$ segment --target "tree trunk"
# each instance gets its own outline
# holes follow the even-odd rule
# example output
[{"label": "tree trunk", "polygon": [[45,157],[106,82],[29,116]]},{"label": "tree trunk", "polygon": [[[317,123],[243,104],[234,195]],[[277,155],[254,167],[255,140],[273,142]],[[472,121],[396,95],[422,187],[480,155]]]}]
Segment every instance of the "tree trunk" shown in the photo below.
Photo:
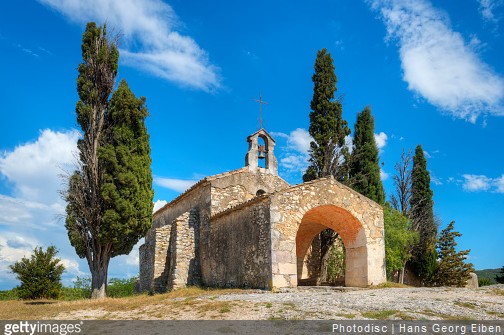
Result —
[{"label": "tree trunk", "polygon": [[319,277],[317,282],[317,286],[319,286],[323,283],[327,282],[328,263],[330,254],[330,248],[322,255],[321,259],[321,263]]},{"label": "tree trunk", "polygon": [[107,277],[108,273],[108,268],[110,259],[110,255],[104,246],[102,252],[94,254],[94,258],[90,267],[92,276],[91,289],[91,299],[101,299],[106,298]]}]

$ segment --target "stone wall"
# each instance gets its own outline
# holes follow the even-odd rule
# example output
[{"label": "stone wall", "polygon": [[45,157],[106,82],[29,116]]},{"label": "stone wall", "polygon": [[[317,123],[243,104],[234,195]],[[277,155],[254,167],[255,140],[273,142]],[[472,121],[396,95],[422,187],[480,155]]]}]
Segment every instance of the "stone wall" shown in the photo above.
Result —
[{"label": "stone wall", "polygon": [[259,171],[251,172],[244,168],[239,170],[224,174],[208,178],[211,184],[211,198],[212,208],[211,213],[214,215],[231,207],[233,207],[250,200],[256,196],[259,190],[270,193],[290,187],[288,183],[279,177],[268,173],[263,173]]},{"label": "stone wall", "polygon": [[168,270],[168,280],[165,289],[169,290],[186,287],[188,285],[192,285],[199,284],[200,280],[200,271],[198,243],[199,239],[199,221],[197,210],[184,213],[175,220],[172,225],[169,243],[169,250],[167,254],[167,262],[166,267]]},{"label": "stone wall", "polygon": [[271,279],[270,273],[271,265],[270,251],[269,198],[264,196],[255,198],[248,202],[232,209],[218,214],[211,218],[210,230],[208,244],[203,244],[201,252],[207,256],[202,261],[202,280],[205,285],[215,287],[236,287],[269,288]]},{"label": "stone wall", "polygon": [[[192,215],[193,220],[198,220],[198,222],[190,222],[193,227],[197,227],[196,231],[192,228],[191,234],[184,232],[179,239],[179,247],[185,244],[189,248],[189,243],[193,243],[193,249],[195,239],[199,239],[199,227],[206,224],[210,216],[209,210],[211,201],[210,191],[211,187],[207,180],[202,180],[185,193],[180,196],[155,213],[153,219],[152,228],[147,232],[144,245],[140,246],[140,274],[139,285],[141,291],[149,291],[164,292],[173,280],[173,278],[169,280],[169,276],[174,272],[170,270],[170,258],[176,257],[168,255],[170,248],[175,246],[170,246],[170,240],[172,237],[172,226],[176,225],[179,230],[181,229],[180,217],[187,213]],[[194,266],[199,266],[199,252],[194,252],[195,258],[193,262]],[[199,277],[199,269],[194,269],[198,275],[190,276],[191,280]],[[174,230],[173,234],[180,233]],[[178,286],[181,281],[177,279]],[[177,260],[171,263],[176,264]]]}]

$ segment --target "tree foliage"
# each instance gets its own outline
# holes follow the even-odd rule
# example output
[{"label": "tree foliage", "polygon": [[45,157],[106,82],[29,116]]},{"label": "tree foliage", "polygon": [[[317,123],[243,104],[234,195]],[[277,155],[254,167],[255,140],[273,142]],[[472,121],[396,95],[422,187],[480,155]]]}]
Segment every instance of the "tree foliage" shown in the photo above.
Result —
[{"label": "tree foliage", "polygon": [[343,181],[347,180],[349,152],[345,142],[345,137],[351,133],[347,123],[342,117],[342,106],[340,101],[334,100],[334,95],[337,89],[336,87],[337,79],[333,63],[333,59],[326,49],[318,50],[316,61],[314,67],[315,72],[312,77],[314,85],[313,92],[313,97],[310,106],[311,107],[309,132],[313,139],[310,145],[310,165],[303,177],[303,181],[308,181],[322,177],[333,176],[339,181]]},{"label": "tree foliage", "polygon": [[454,221],[452,221],[446,228],[441,231],[437,244],[439,259],[436,273],[433,281],[436,286],[454,286],[461,287],[465,286],[467,281],[470,277],[470,272],[474,272],[473,264],[469,263],[464,263],[470,250],[465,250],[457,252],[455,248],[457,245],[455,238],[462,236],[459,232],[454,231]]},{"label": "tree foliage", "polygon": [[106,122],[105,143],[99,150],[100,165],[104,173],[101,191],[101,195],[103,203],[103,223],[106,228],[102,232],[102,236],[113,243],[112,256],[131,253],[132,248],[151,226],[151,221],[153,205],[152,201],[153,197],[149,137],[145,124],[145,119],[148,114],[144,98],[137,99],[128,86],[125,80],[122,80],[111,98],[106,115]]},{"label": "tree foliage", "polygon": [[500,275],[496,275],[495,278],[495,280],[497,283],[504,284],[504,266],[502,266],[502,268],[500,270]]},{"label": "tree foliage", "polygon": [[394,209],[387,203],[384,207],[385,248],[386,262],[386,270],[388,278],[392,279],[397,272],[403,270],[406,264],[412,257],[412,248],[418,241],[418,233],[412,230],[409,220],[398,211]]},{"label": "tree foliage", "polygon": [[383,205],[385,200],[385,195],[383,185],[380,176],[380,172],[378,150],[374,136],[374,120],[370,108],[366,107],[362,112],[358,113],[355,128],[353,142],[353,150],[351,155],[349,177],[350,175],[350,186],[355,190],[378,203]]},{"label": "tree foliage", "polygon": [[415,246],[413,254],[413,267],[424,283],[428,284],[436,270],[437,261],[436,246],[437,226],[434,219],[433,208],[433,193],[430,187],[430,175],[427,169],[427,165],[422,147],[419,144],[416,148],[413,160],[410,206],[410,218],[414,230],[419,232],[419,243]]},{"label": "tree foliage", "polygon": [[150,152],[147,133],[144,122],[147,115],[144,98],[137,99],[131,92],[125,82],[121,83],[111,99],[118,67],[118,59],[119,55],[115,41],[109,40],[105,27],[97,27],[95,23],[88,23],[82,39],[82,54],[83,60],[78,69],[77,89],[80,99],[76,105],[77,120],[83,131],[83,138],[78,141],[80,164],[77,170],[69,179],[69,188],[65,195],[68,202],[66,224],[70,241],[80,258],[86,258],[92,275],[92,298],[106,297],[107,274],[110,257],[129,253],[140,237],[144,235],[150,224],[152,209],[152,178],[150,168]]},{"label": "tree foliage", "polygon": [[35,247],[30,258],[24,257],[19,261],[10,266],[11,271],[17,275],[18,280],[22,283],[17,289],[17,295],[22,299],[57,299],[61,292],[62,287],[61,280],[61,276],[64,270],[64,266],[60,262],[61,260],[55,257],[58,251],[55,246],[49,246],[45,251],[40,247]]},{"label": "tree foliage", "polygon": [[[343,182],[347,180],[348,170],[349,151],[345,143],[345,137],[351,133],[347,123],[342,116],[342,106],[340,101],[334,100],[335,96],[337,79],[332,57],[325,48],[318,51],[314,67],[314,73],[312,77],[313,85],[313,96],[310,105],[311,111],[309,115],[310,121],[309,132],[313,140],[310,144],[310,165],[303,176],[304,182],[323,177],[333,176],[337,180]],[[330,229],[326,229],[320,233],[321,247],[321,264],[319,282],[326,281],[329,256],[329,252],[337,237],[337,233]]]}]

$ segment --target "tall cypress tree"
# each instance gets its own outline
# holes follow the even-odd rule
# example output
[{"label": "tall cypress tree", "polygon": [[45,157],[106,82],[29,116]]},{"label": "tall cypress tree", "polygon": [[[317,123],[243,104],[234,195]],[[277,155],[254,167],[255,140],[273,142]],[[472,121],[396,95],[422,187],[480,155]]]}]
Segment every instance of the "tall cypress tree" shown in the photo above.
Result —
[{"label": "tall cypress tree", "polygon": [[374,136],[374,120],[370,108],[366,107],[362,112],[358,113],[355,128],[353,142],[354,147],[351,155],[349,177],[350,175],[350,186],[355,190],[380,204],[384,205],[385,195],[383,185],[380,176],[380,172],[378,150]]},{"label": "tall cypress tree", "polygon": [[[313,91],[313,97],[311,102],[310,123],[309,132],[314,140],[310,144],[310,165],[303,176],[304,182],[323,177],[332,176],[337,180],[344,183],[347,179],[348,169],[349,151],[345,143],[345,137],[351,133],[347,123],[342,117],[342,107],[341,102],[334,99],[336,90],[337,79],[332,57],[325,48],[317,52],[312,80],[314,84]],[[330,229],[326,229],[320,233],[320,275],[318,279],[318,283],[326,281],[329,258],[331,248],[338,237],[337,233]]]},{"label": "tall cypress tree", "polygon": [[349,151],[345,144],[345,137],[351,133],[347,123],[342,117],[342,106],[340,101],[334,100],[334,96],[337,89],[336,87],[337,79],[332,57],[325,48],[318,51],[314,68],[315,72],[311,78],[314,84],[313,93],[313,97],[310,106],[311,107],[309,132],[314,140],[310,144],[310,165],[303,177],[304,182],[309,181],[320,177],[333,176],[340,181],[346,181],[348,172],[347,163],[349,156]]},{"label": "tall cypress tree", "polygon": [[150,171],[150,152],[147,133],[144,124],[144,120],[147,114],[143,99],[136,99],[124,82],[109,102],[114,87],[118,66],[119,55],[116,43],[108,38],[105,27],[97,27],[95,23],[88,23],[82,39],[82,53],[83,61],[78,68],[77,90],[80,98],[76,105],[77,120],[83,131],[83,138],[78,141],[80,160],[78,168],[69,179],[69,188],[65,195],[68,203],[66,208],[67,216],[65,224],[70,241],[78,256],[87,260],[91,272],[92,298],[105,298],[108,268],[111,257],[130,252],[133,246],[146,231],[150,225],[152,206],[152,177]]},{"label": "tall cypress tree", "polygon": [[434,219],[433,208],[433,193],[430,187],[430,175],[427,169],[427,164],[422,147],[417,145],[413,159],[412,180],[410,206],[411,208],[410,217],[414,230],[419,231],[419,244],[414,248],[413,255],[413,265],[416,272],[425,284],[428,284],[436,269],[437,263],[436,245],[437,227]]},{"label": "tall cypress tree", "polygon": [[145,124],[145,119],[148,115],[144,97],[137,99],[128,86],[125,80],[122,80],[111,98],[106,116],[107,131],[106,136],[106,144],[100,148],[99,156],[104,175],[101,193],[103,200],[103,223],[107,228],[103,233],[113,244],[112,257],[123,254],[128,254],[136,242],[143,237],[151,225],[153,202],[151,163],[149,137]]}]

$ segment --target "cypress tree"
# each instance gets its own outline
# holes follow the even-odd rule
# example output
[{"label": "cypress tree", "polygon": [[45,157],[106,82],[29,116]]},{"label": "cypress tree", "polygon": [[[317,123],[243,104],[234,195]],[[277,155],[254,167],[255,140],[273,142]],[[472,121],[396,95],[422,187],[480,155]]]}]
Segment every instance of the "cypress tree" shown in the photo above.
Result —
[{"label": "cypress tree", "polygon": [[66,226],[69,238],[79,257],[86,258],[92,275],[91,285],[93,298],[104,298],[106,294],[107,277],[109,262],[112,257],[130,252],[132,248],[144,234],[150,225],[152,210],[152,178],[150,170],[150,152],[147,133],[144,123],[147,112],[144,98],[136,99],[125,82],[121,83],[111,99],[118,67],[118,59],[119,55],[116,43],[108,38],[105,27],[97,27],[95,23],[88,23],[82,39],[82,53],[83,61],[78,68],[77,88],[80,99],[76,104],[77,120],[83,131],[83,138],[78,141],[80,160],[78,168],[69,179],[69,187],[66,193],[67,207]]},{"label": "cypress tree", "polygon": [[145,119],[148,114],[144,97],[137,99],[128,86],[125,80],[122,80],[111,98],[106,116],[107,131],[106,136],[106,144],[100,148],[99,156],[104,176],[101,191],[104,209],[103,216],[103,222],[107,229],[102,233],[104,237],[113,242],[112,257],[123,254],[128,254],[136,242],[142,238],[151,225],[153,202],[151,163],[149,137],[145,124]]},{"label": "cypress tree", "polygon": [[[310,121],[309,132],[313,139],[310,144],[310,165],[303,176],[303,181],[308,181],[323,177],[333,176],[337,180],[344,183],[347,179],[348,169],[349,151],[345,143],[345,137],[351,133],[347,123],[342,117],[342,106],[340,101],[334,100],[337,80],[331,55],[330,55],[325,48],[317,52],[312,80],[314,84],[312,101],[310,105],[311,111],[309,115]],[[330,229],[326,229],[320,233],[319,237],[321,242],[319,283],[326,281],[330,251],[333,244],[338,237],[337,233]]]},{"label": "cypress tree", "polygon": [[351,133],[347,123],[342,117],[342,106],[340,101],[334,100],[334,96],[337,89],[336,87],[337,79],[332,57],[325,48],[318,51],[316,61],[314,67],[315,72],[311,78],[314,84],[313,93],[313,97],[310,106],[311,107],[309,132],[313,139],[310,145],[310,165],[302,178],[305,182],[322,177],[333,176],[339,181],[346,181],[348,172],[347,163],[349,156],[349,151],[345,144],[345,137]]},{"label": "cypress tree", "polygon": [[419,231],[419,244],[414,248],[413,255],[413,267],[424,283],[428,284],[434,273],[437,265],[437,258],[435,246],[436,246],[437,226],[434,219],[433,208],[433,193],[430,187],[430,175],[427,169],[427,164],[422,147],[417,145],[413,159],[412,182],[410,204],[410,217],[414,230]]},{"label": "cypress tree", "polygon": [[461,287],[465,286],[466,282],[470,277],[469,273],[474,271],[473,265],[470,263],[464,263],[470,250],[465,250],[457,252],[455,249],[457,243],[454,238],[462,236],[459,232],[454,231],[454,222],[452,221],[445,229],[441,231],[437,244],[439,260],[436,273],[433,281],[436,286],[454,286]]},{"label": "cypress tree", "polygon": [[362,112],[358,113],[355,128],[353,142],[354,147],[351,155],[349,177],[350,175],[350,186],[355,190],[382,205],[384,204],[385,196],[383,185],[380,176],[380,172],[378,150],[374,136],[374,120],[370,108],[366,107]]}]

